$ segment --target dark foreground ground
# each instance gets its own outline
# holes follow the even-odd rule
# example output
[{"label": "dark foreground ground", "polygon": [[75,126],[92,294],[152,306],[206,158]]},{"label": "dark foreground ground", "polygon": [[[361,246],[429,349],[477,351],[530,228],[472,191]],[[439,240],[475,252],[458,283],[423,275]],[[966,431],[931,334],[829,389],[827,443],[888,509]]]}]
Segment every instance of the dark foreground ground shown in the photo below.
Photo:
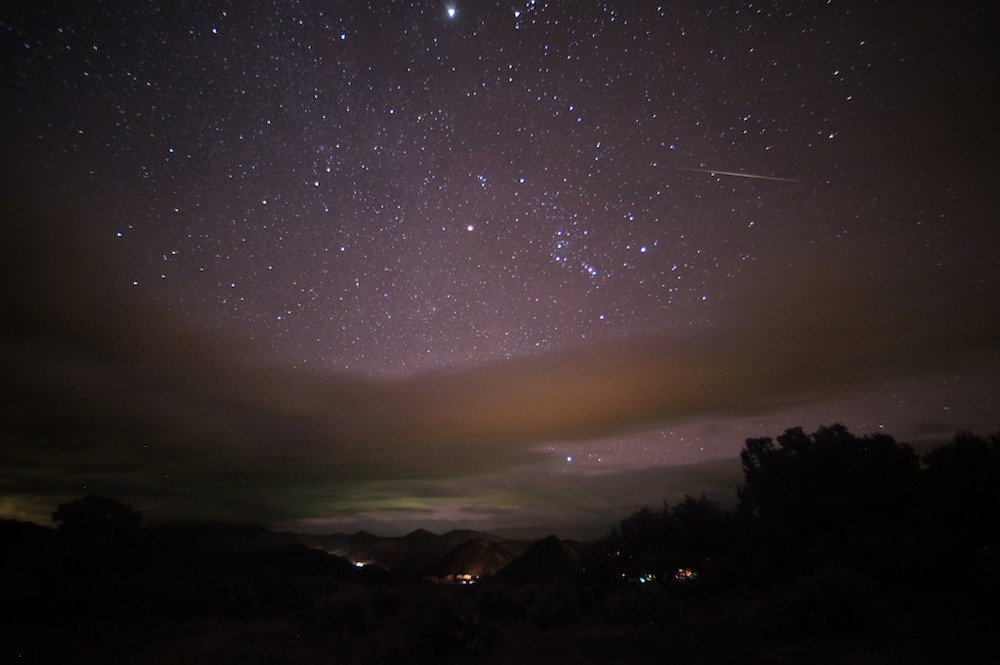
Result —
[{"label": "dark foreground ground", "polygon": [[998,653],[996,579],[978,580],[944,570],[939,578],[881,587],[853,569],[830,569],[781,586],[714,590],[699,582],[596,584],[583,578],[514,585],[486,581],[472,586],[450,586],[382,571],[358,569],[337,557],[299,547],[238,554],[151,550],[137,546],[124,551],[57,550],[23,545],[14,557],[9,543],[2,576],[3,620],[0,630],[0,663],[228,663],[246,665],[265,663],[578,663],[890,663],[995,662]]},{"label": "dark foreground ground", "polygon": [[382,626],[349,620],[337,625],[316,614],[287,611],[247,617],[226,616],[83,619],[70,623],[7,621],[1,635],[0,660],[6,663],[394,663],[472,662],[483,663],[692,663],[712,664],[749,663],[996,663],[996,622],[956,615],[944,604],[935,611],[890,615],[878,629],[854,633],[760,638],[746,632],[753,618],[732,615],[752,608],[694,609],[692,615],[668,620],[633,623],[596,617],[566,620],[562,625],[542,626],[526,618],[480,619],[403,611],[403,616],[382,617]]}]

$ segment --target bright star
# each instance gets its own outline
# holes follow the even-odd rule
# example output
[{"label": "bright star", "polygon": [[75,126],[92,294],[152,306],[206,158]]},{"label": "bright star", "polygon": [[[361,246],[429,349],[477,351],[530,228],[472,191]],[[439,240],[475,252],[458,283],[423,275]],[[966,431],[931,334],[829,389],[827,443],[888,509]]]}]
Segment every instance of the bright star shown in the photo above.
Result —
[{"label": "bright star", "polygon": [[456,7],[454,6],[450,6],[450,5],[446,7],[447,14],[449,18],[454,18],[456,14]]}]

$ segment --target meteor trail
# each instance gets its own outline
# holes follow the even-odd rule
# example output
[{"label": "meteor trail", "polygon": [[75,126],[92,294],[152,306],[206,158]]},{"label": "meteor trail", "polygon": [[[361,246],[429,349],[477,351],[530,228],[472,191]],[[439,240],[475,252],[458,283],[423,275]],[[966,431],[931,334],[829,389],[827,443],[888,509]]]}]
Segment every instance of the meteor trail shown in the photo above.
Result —
[{"label": "meteor trail", "polygon": [[707,169],[677,167],[673,167],[674,170],[690,172],[703,173],[728,176],[772,181],[787,182],[799,182],[799,180],[795,179],[735,172]]}]

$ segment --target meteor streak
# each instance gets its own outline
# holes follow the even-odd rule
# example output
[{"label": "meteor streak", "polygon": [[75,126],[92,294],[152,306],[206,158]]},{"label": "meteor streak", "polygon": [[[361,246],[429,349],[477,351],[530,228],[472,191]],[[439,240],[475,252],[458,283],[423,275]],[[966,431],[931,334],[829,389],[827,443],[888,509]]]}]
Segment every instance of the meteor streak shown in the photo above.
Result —
[{"label": "meteor streak", "polygon": [[762,175],[707,169],[677,167],[673,167],[674,170],[699,173],[703,173],[717,175],[763,180],[783,182],[800,182],[796,179],[778,177]]}]

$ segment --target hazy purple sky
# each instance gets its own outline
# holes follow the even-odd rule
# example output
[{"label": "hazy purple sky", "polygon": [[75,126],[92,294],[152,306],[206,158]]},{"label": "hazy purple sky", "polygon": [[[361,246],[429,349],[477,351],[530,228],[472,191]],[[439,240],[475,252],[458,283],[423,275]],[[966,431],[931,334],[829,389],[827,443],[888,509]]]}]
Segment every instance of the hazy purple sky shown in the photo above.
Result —
[{"label": "hazy purple sky", "polygon": [[744,439],[840,422],[858,434],[880,430],[912,444],[940,441],[965,428],[987,434],[1000,428],[1000,270],[1000,12],[992,3],[424,2],[308,2],[11,2],[0,11],[0,119],[3,123],[2,360],[0,516],[45,520],[57,503],[93,492],[119,497],[145,512],[148,520],[217,519],[333,531],[533,525],[563,533],[601,532],[632,510],[690,493],[732,497]]}]

